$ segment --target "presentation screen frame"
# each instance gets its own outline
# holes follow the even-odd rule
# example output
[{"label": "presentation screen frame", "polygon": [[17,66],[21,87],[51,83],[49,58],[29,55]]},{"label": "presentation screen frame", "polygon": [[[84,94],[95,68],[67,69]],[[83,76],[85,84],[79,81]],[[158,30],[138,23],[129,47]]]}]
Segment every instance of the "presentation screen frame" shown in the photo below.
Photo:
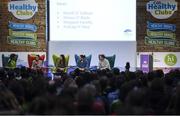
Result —
[{"label": "presentation screen frame", "polygon": [[[54,21],[55,20],[51,17],[52,15],[52,11],[51,13],[52,7],[52,1],[56,1],[54,0],[47,0],[47,13],[48,17],[47,21],[48,25],[47,29],[48,33],[48,41],[136,41],[136,0],[134,0],[134,6],[133,10],[134,14],[133,18],[134,16],[133,24],[134,22],[133,29],[129,27],[128,26],[120,30],[122,31],[118,32],[112,32],[111,34],[107,35],[106,35],[108,30],[102,31],[102,33],[100,34],[97,32],[92,33],[90,32],[91,30],[88,32],[87,30],[85,34],[82,30],[81,29],[77,35],[76,32],[78,31],[69,31],[69,29],[66,30],[65,33],[64,33],[59,36],[60,31],[57,32],[53,31],[57,29],[52,30],[53,24],[52,26],[52,22],[57,22],[56,20]],[[124,8],[124,12],[129,11],[130,10],[126,8],[125,10]],[[130,0],[131,2],[132,4],[132,0]],[[129,15],[128,12],[127,15]],[[84,34],[82,34],[83,32]],[[116,28],[117,30],[117,27]]]}]

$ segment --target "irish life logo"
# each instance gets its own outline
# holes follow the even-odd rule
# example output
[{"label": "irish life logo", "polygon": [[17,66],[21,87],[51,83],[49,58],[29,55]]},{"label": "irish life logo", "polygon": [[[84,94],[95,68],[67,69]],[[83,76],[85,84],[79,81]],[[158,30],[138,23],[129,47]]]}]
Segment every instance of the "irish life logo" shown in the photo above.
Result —
[{"label": "irish life logo", "polygon": [[177,58],[175,54],[170,54],[166,55],[164,60],[165,64],[169,66],[173,66],[176,65],[177,61]]},{"label": "irish life logo", "polygon": [[8,3],[8,11],[12,13],[17,19],[25,20],[30,19],[34,16],[37,11],[38,13],[38,4],[34,1],[36,0],[19,0],[15,1],[12,1]]},{"label": "irish life logo", "polygon": [[171,17],[174,13],[176,10],[177,12],[178,6],[178,5],[176,1],[174,0],[152,0],[154,1],[149,1],[146,6],[147,11],[151,13],[152,16],[158,19],[167,19]]}]

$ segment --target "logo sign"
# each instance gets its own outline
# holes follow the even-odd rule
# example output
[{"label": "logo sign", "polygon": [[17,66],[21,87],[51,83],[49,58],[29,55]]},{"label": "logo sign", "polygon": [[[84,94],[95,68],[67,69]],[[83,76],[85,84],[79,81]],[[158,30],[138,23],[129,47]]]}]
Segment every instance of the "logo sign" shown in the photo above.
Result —
[{"label": "logo sign", "polygon": [[29,38],[37,39],[37,34],[32,32],[20,31],[12,31],[10,28],[9,30],[9,35],[15,37]]},{"label": "logo sign", "polygon": [[147,11],[151,13],[152,16],[158,19],[167,19],[173,15],[176,10],[177,12],[178,7],[177,9],[178,6],[176,5],[178,5],[176,1],[174,0],[151,0],[153,1],[149,1],[146,6]]},{"label": "logo sign", "polygon": [[176,46],[176,41],[172,39],[168,39],[158,38],[151,38],[147,36],[145,38],[145,44],[150,45],[154,45],[159,46],[157,45],[161,46],[174,47]]},{"label": "logo sign", "polygon": [[8,43],[14,45],[26,46],[37,47],[38,41],[36,39],[30,38],[18,37],[8,36],[7,39]]},{"label": "logo sign", "polygon": [[158,38],[167,39],[171,39],[175,40],[176,38],[176,37],[175,33],[174,33],[167,31],[151,31],[147,30],[147,36],[153,38]]},{"label": "logo sign", "polygon": [[36,32],[37,30],[37,26],[35,24],[31,24],[19,23],[9,22],[9,23],[8,27],[13,30],[16,31],[29,31]]},{"label": "logo sign", "polygon": [[33,24],[23,23],[19,23],[9,22],[9,36],[7,37],[7,41],[9,44],[21,46],[26,46],[37,47],[38,43],[37,37],[37,33],[35,33],[37,30],[37,26]]},{"label": "logo sign", "polygon": [[12,1],[8,3],[8,11],[12,13],[17,19],[25,20],[30,19],[34,16],[37,11],[38,13],[38,4],[34,1],[36,0],[15,0],[17,1]]},{"label": "logo sign", "polygon": [[173,66],[177,63],[177,59],[176,55],[172,54],[169,54],[165,56],[164,60],[165,64],[169,66]]},{"label": "logo sign", "polygon": [[175,32],[176,30],[176,25],[175,24],[161,23],[153,23],[149,21],[147,21],[147,28],[150,30],[159,30],[170,31]]}]

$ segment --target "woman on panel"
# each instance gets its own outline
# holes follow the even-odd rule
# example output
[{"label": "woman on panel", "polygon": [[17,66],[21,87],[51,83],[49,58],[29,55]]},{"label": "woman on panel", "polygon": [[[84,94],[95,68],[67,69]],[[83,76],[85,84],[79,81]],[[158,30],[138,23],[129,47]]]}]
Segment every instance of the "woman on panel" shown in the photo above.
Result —
[{"label": "woman on panel", "polygon": [[41,69],[43,64],[42,60],[40,60],[40,56],[38,55],[36,55],[35,60],[32,61],[32,69]]},{"label": "woman on panel", "polygon": [[7,67],[10,68],[16,68],[16,64],[17,56],[15,54],[11,54],[9,59],[8,62]]},{"label": "woman on panel", "polygon": [[99,55],[99,68],[100,70],[107,69],[111,69],[110,66],[109,62],[106,58],[104,54],[100,54],[102,55]]},{"label": "woman on panel", "polygon": [[58,71],[59,70],[64,71],[66,67],[66,62],[65,57],[62,53],[56,63],[56,67]]}]

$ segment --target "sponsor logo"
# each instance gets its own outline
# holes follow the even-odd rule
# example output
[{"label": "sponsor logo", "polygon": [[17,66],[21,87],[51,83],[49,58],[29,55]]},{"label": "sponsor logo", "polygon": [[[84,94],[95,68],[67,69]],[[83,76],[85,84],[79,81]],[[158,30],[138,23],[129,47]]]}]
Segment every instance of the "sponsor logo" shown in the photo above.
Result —
[{"label": "sponsor logo", "polygon": [[158,19],[167,19],[173,15],[176,10],[177,12],[178,7],[177,7],[178,5],[176,1],[174,0],[151,0],[153,1],[149,1],[146,5],[146,8],[148,12],[150,12],[152,16]]},{"label": "sponsor logo", "polygon": [[164,59],[165,64],[169,66],[173,66],[176,65],[177,61],[177,58],[175,54],[167,54]]},{"label": "sponsor logo", "polygon": [[8,11],[12,13],[17,19],[25,20],[30,19],[36,14],[37,11],[38,13],[38,4],[34,1],[36,0],[19,0],[15,1],[12,1],[8,3]]}]

